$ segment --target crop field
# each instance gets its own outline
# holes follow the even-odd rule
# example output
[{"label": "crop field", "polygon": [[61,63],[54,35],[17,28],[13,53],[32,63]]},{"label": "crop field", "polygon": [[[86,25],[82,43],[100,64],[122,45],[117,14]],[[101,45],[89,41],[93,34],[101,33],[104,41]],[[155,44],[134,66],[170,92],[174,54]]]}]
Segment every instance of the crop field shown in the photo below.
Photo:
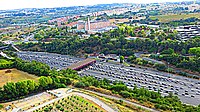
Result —
[{"label": "crop field", "polygon": [[38,77],[34,75],[29,74],[25,72],[15,69],[2,69],[4,70],[0,70],[0,87],[1,87],[8,82],[17,82],[21,80],[31,79],[37,81],[37,79]]},{"label": "crop field", "polygon": [[33,111],[36,112],[106,112],[105,110],[96,104],[89,100],[83,98],[83,97],[75,95],[72,95],[57,101],[51,104],[39,109],[40,110]]},{"label": "crop field", "polygon": [[174,14],[173,14],[164,15],[154,16],[149,17],[153,20],[158,19],[160,23],[161,22],[168,22],[176,20],[187,19],[188,18],[195,17],[200,19],[200,13],[191,13],[189,14],[180,14],[182,15]]}]

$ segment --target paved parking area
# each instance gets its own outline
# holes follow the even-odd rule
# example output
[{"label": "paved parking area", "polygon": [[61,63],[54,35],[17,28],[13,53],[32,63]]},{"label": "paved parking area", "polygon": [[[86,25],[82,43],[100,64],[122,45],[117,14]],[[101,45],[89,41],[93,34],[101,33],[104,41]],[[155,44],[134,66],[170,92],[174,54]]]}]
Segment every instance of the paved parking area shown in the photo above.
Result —
[{"label": "paved parking area", "polygon": [[24,60],[29,61],[35,60],[36,61],[44,63],[50,66],[51,68],[52,70],[52,68],[59,69],[59,70],[67,68],[67,66],[71,66],[70,65],[78,62],[84,59],[72,57],[67,55],[63,55],[51,53],[39,52],[17,52],[18,57]]},{"label": "paved parking area", "polygon": [[198,80],[188,78],[180,76],[177,76],[170,74],[159,72],[142,69],[129,67],[124,67],[120,65],[113,64],[107,63],[97,63],[95,64],[79,73],[82,76],[93,76],[98,79],[106,78],[112,81],[121,81],[131,88],[135,86],[136,84],[139,88],[143,87],[149,89],[147,90],[156,91],[160,90],[160,91],[163,96],[168,95],[168,93],[172,92],[180,98],[182,102],[189,104],[196,105],[200,104],[200,81]]}]

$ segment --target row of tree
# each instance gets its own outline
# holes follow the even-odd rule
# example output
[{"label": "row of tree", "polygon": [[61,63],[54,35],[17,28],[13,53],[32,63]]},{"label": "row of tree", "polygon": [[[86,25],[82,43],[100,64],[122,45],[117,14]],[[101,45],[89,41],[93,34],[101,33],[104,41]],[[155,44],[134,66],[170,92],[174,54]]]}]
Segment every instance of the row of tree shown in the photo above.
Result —
[{"label": "row of tree", "polygon": [[4,102],[5,101],[18,99],[30,94],[33,93],[42,91],[55,88],[66,87],[66,85],[67,85],[71,84],[71,80],[67,77],[71,75],[73,76],[72,73],[76,74],[74,71],[70,70],[63,70],[63,71],[59,73],[55,70],[50,70],[48,65],[34,61],[30,62],[24,61],[20,59],[16,59],[12,61],[3,60],[5,61],[10,62],[7,66],[1,66],[1,63],[0,65],[1,69],[11,68],[14,67],[25,72],[26,72],[40,76],[38,80],[37,78],[38,81],[30,80],[25,80],[14,83],[15,82],[9,82],[2,87],[2,89],[0,86],[0,102]]},{"label": "row of tree", "polygon": [[4,59],[0,59],[0,69],[8,68],[12,68],[13,67],[13,63],[14,62],[10,61]]},{"label": "row of tree", "polygon": [[48,75],[50,71],[50,67],[47,65],[39,62],[33,61],[29,62],[25,61],[21,61],[23,60],[17,58],[14,62],[14,67],[18,69],[19,70],[21,70],[27,72],[31,74],[36,74],[38,76],[48,76]]},{"label": "row of tree", "polygon": [[25,80],[14,83],[15,82],[9,82],[5,84],[1,89],[0,87],[0,102],[4,102],[6,101],[18,99],[28,95],[32,93],[36,93],[42,91],[52,89],[54,88],[67,87],[65,86],[71,84],[71,82],[68,78],[62,77],[41,76],[38,80],[38,82],[37,82],[33,80]]}]

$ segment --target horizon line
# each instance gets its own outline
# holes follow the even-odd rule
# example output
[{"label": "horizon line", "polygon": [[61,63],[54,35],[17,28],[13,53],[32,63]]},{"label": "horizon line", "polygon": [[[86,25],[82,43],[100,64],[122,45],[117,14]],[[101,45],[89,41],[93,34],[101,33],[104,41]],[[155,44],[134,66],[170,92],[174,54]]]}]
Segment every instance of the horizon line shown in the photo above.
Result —
[{"label": "horizon line", "polygon": [[131,2],[123,3],[115,2],[117,3],[113,2],[115,3],[100,3],[96,4],[84,5],[79,5],[65,6],[57,6],[53,7],[55,6],[51,7],[29,7],[19,8],[15,8],[11,9],[13,8],[7,9],[0,9],[0,11],[15,10],[30,9],[43,9],[47,8],[45,9],[56,8],[63,8],[67,7],[65,8],[70,7],[78,7],[93,6],[97,5],[110,4],[138,4],[136,5],[143,4],[154,4],[159,3],[157,4],[162,3],[174,3],[187,2],[191,2],[194,0],[185,0],[181,1],[175,1],[171,2],[173,1],[167,2],[168,1],[163,2],[165,1],[161,2],[156,2],[142,3],[129,3]]}]

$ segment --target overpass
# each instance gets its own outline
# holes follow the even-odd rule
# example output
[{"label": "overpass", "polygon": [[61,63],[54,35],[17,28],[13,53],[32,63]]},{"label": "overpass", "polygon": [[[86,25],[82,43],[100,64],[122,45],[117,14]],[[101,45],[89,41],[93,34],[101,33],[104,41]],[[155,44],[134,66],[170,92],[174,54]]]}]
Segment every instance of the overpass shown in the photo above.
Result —
[{"label": "overpass", "polygon": [[77,63],[75,63],[67,67],[68,68],[74,70],[79,70],[85,67],[87,67],[87,66],[92,64],[96,62],[96,61],[97,60],[88,58],[84,60]]}]

